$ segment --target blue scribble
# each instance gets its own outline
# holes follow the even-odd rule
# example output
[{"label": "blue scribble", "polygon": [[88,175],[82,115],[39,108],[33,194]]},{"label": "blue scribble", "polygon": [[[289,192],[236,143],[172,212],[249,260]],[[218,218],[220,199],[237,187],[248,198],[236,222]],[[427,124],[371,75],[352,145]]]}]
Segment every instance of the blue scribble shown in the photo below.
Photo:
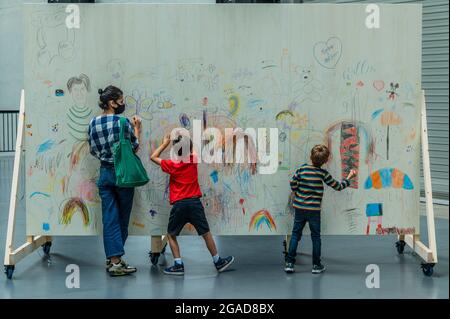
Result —
[{"label": "blue scribble", "polygon": [[404,174],[404,177],[403,188],[407,190],[411,190],[415,188],[414,187],[412,182],[408,175]]},{"label": "blue scribble", "polygon": [[372,120],[376,119],[377,116],[381,114],[384,110],[385,109],[379,109],[373,112],[371,118],[372,116]]},{"label": "blue scribble", "polygon": [[40,154],[50,150],[55,144],[55,141],[50,139],[47,140],[43,142],[43,143],[39,145],[38,149],[37,154]]},{"label": "blue scribble", "polygon": [[366,216],[369,217],[378,216],[382,216],[382,204],[380,203],[371,203],[366,205]]},{"label": "blue scribble", "polygon": [[256,107],[265,103],[265,101],[261,99],[252,99],[247,102],[247,107],[253,108],[251,107]]},{"label": "blue scribble", "polygon": [[379,172],[383,188],[387,188],[392,186],[392,175],[393,169],[391,168],[387,168],[379,170]]},{"label": "blue scribble", "polygon": [[155,210],[151,209],[150,208],[149,215],[150,213],[151,217],[155,217],[157,213]]},{"label": "blue scribble", "polygon": [[224,191],[233,192],[232,188],[231,187],[228,183],[223,182]]},{"label": "blue scribble", "polygon": [[50,230],[50,226],[49,223],[43,223],[42,227],[44,231],[49,231]]},{"label": "blue scribble", "polygon": [[366,181],[365,184],[365,189],[371,189],[373,185],[372,183],[372,179],[371,176],[369,176]]},{"label": "blue scribble", "polygon": [[211,172],[210,176],[213,182],[216,183],[218,182],[218,174],[217,170],[213,170],[215,171]]},{"label": "blue scribble", "polygon": [[166,178],[166,182],[164,194],[164,199],[168,199],[169,197],[169,175],[167,175]]},{"label": "blue scribble", "polygon": [[40,195],[48,198],[51,196],[49,194],[41,192],[34,192],[28,197],[30,198],[34,198],[32,197]]}]

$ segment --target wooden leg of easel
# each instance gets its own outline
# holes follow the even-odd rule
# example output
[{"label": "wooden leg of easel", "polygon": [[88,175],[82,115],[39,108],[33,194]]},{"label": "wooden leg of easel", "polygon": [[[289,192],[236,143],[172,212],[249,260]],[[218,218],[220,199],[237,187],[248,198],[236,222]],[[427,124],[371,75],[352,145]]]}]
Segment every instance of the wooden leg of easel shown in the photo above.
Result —
[{"label": "wooden leg of easel", "polygon": [[162,253],[164,253],[166,244],[167,244],[167,235],[163,236],[151,236],[151,250],[149,254],[151,262],[153,265],[157,265],[158,263],[159,258]]},{"label": "wooden leg of easel", "polygon": [[436,239],[434,217],[431,180],[428,139],[427,130],[426,105],[425,100],[425,93],[422,89],[421,118],[421,137],[422,157],[425,189],[426,209],[427,220],[428,240],[428,246],[421,242],[419,235],[405,235],[405,241],[426,263],[434,265],[438,262],[437,255]]},{"label": "wooden leg of easel", "polygon": [[421,118],[422,130],[421,138],[422,150],[422,155],[424,178],[425,191],[426,205],[427,225],[428,235],[428,247],[431,252],[431,256],[424,260],[429,263],[437,263],[437,254],[436,239],[435,228],[434,215],[432,194],[431,175],[430,163],[429,154],[429,148],[427,126],[426,108],[425,97],[425,93],[422,89],[422,114]]},{"label": "wooden leg of easel", "polygon": [[[15,227],[16,216],[17,196],[18,185],[20,170],[20,165],[23,149],[23,138],[25,115],[25,100],[24,89],[21,93],[19,117],[14,162],[10,200],[6,240],[4,261],[5,271],[8,279],[12,279],[12,274],[14,270],[14,266],[22,259],[46,243],[51,242],[52,238],[49,236],[27,236],[25,243],[16,249],[13,246]],[[47,245],[47,246],[49,250],[49,245]]]},{"label": "wooden leg of easel", "polygon": [[13,243],[15,227],[16,212],[17,196],[18,184],[20,168],[20,162],[22,155],[22,145],[24,126],[24,119],[25,115],[24,110],[24,90],[21,91],[20,105],[20,109],[18,126],[16,144],[16,149],[15,153],[12,180],[8,221],[5,251],[4,265],[14,265],[11,259],[11,255],[13,251]]},{"label": "wooden leg of easel", "polygon": [[420,235],[406,235],[405,237],[405,241],[407,245],[411,247],[426,263],[435,263],[433,257],[433,253],[431,249],[422,243],[420,239]]},{"label": "wooden leg of easel", "polygon": [[151,252],[154,253],[161,253],[167,242],[167,236],[151,236]]}]

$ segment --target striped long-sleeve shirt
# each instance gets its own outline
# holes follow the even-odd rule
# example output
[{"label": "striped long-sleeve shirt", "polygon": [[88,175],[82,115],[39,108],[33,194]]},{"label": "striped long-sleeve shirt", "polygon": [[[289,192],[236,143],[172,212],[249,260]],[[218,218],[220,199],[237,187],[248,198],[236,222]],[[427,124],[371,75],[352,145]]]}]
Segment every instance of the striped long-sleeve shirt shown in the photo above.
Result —
[{"label": "striped long-sleeve shirt", "polygon": [[349,180],[345,179],[341,182],[336,181],[325,169],[315,167],[315,166],[304,164],[294,174],[290,182],[291,189],[295,193],[295,197],[293,203],[294,208],[302,209],[305,210],[320,211],[324,191],[323,182],[334,189],[340,191],[348,187],[350,183]]}]

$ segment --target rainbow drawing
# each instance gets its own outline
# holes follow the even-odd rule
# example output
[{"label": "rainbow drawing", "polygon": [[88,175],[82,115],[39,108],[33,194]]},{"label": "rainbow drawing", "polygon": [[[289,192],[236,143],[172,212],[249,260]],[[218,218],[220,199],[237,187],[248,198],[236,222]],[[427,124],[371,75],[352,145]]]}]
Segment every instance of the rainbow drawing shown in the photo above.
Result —
[{"label": "rainbow drawing", "polygon": [[90,224],[89,213],[87,207],[81,198],[73,197],[75,198],[69,198],[64,205],[63,210],[63,212],[61,218],[61,224],[67,225],[70,224],[73,216],[79,210],[82,216],[84,226],[88,226]]},{"label": "rainbow drawing", "polygon": [[270,231],[273,229],[277,230],[276,229],[276,225],[274,220],[268,210],[262,209],[253,214],[250,221],[249,226],[249,230],[259,230],[262,224],[266,224]]},{"label": "rainbow drawing", "polygon": [[365,189],[373,189],[391,188],[391,187],[399,189],[402,188],[408,190],[415,189],[412,182],[408,175],[396,168],[383,168],[372,173],[367,179],[365,183]]}]

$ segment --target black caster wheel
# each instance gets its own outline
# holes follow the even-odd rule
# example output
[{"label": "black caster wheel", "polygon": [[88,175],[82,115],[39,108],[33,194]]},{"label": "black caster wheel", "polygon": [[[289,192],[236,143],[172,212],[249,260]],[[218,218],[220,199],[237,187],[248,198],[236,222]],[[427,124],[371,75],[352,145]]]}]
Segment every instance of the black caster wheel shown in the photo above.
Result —
[{"label": "black caster wheel", "polygon": [[421,266],[423,272],[425,276],[429,277],[432,276],[433,273],[433,269],[435,264],[431,263],[422,263]]},{"label": "black caster wheel", "polygon": [[401,240],[400,240],[396,242],[396,247],[398,254],[403,254],[405,245],[406,245],[405,241]]},{"label": "black caster wheel", "polygon": [[6,275],[7,279],[12,279],[15,267],[14,265],[5,265],[4,267],[4,271]]},{"label": "black caster wheel", "polygon": [[160,255],[160,253],[154,253],[150,252],[149,254],[150,260],[152,264],[153,265],[157,265]]},{"label": "black caster wheel", "polygon": [[52,243],[53,242],[47,242],[42,245],[42,246],[44,254],[48,256],[50,254],[50,250]]}]

